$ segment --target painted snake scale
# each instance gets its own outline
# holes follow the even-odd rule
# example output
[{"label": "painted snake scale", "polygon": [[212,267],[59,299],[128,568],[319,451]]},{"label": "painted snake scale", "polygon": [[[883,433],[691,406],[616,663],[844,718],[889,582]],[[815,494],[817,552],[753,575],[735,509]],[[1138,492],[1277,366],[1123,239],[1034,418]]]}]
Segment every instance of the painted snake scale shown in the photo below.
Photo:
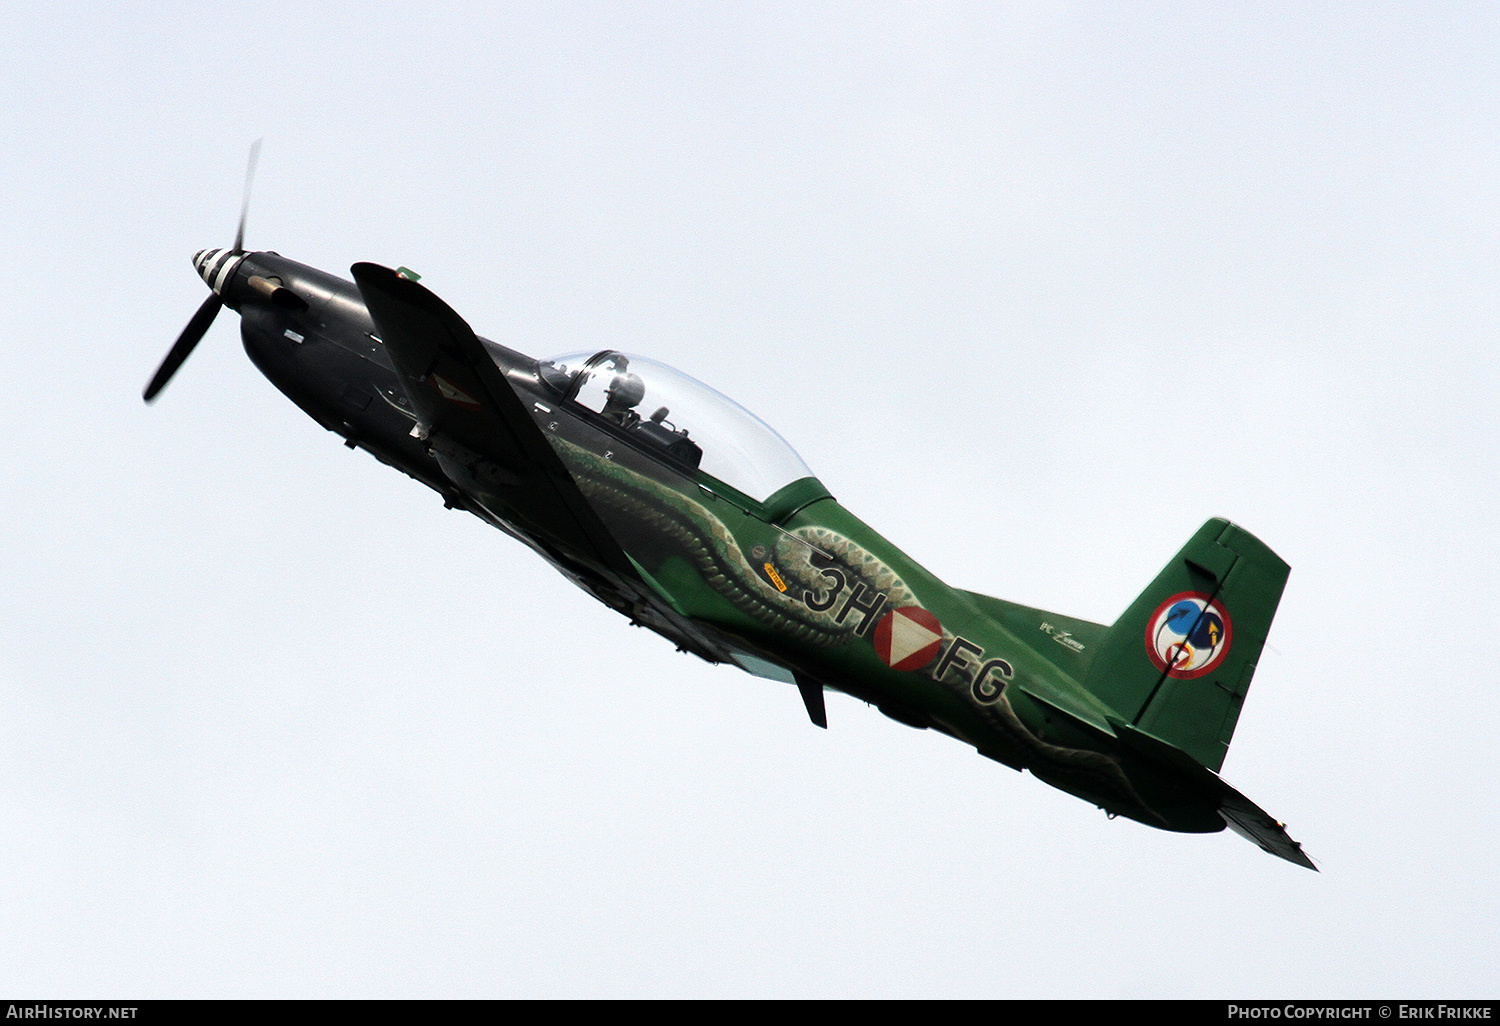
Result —
[{"label": "painted snake scale", "polygon": [[[771,561],[788,586],[784,593],[760,575],[723,520],[704,504],[672,488],[554,435],[551,440],[583,493],[596,507],[649,529],[684,557],[713,589],[746,614],[777,632],[818,647],[834,647],[850,642],[859,623],[852,617],[838,623],[836,602],[820,612],[802,600],[809,593],[822,605],[831,582],[821,571],[828,566],[843,574],[848,587],[862,581],[868,594],[885,594],[888,610],[921,605],[899,575],[869,551],[840,533],[822,527],[806,526],[779,534]],[[1102,753],[1049,744],[1030,730],[1013,709],[1007,689],[1001,689],[995,699],[978,702],[981,716],[1048,767],[1051,776],[1104,786],[1121,800],[1160,820],[1142,799],[1114,759]],[[969,685],[930,677],[937,683],[968,694]],[[951,644],[955,635],[944,627],[943,646]]]}]

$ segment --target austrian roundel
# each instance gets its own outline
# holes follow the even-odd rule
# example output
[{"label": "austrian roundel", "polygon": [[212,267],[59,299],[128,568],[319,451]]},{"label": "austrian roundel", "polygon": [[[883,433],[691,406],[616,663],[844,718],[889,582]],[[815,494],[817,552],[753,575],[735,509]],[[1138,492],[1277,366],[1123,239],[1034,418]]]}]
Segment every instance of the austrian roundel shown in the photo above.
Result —
[{"label": "austrian roundel", "polygon": [[1172,678],[1193,679],[1210,673],[1220,665],[1230,649],[1232,637],[1232,622],[1223,607],[1207,595],[1192,592],[1177,594],[1161,603],[1148,621],[1145,642],[1147,652],[1155,666]]},{"label": "austrian roundel", "polygon": [[873,644],[877,653],[886,664],[899,671],[920,670],[936,657],[943,640],[943,629],[936,617],[921,607],[910,606],[895,609],[881,620],[873,631]]}]

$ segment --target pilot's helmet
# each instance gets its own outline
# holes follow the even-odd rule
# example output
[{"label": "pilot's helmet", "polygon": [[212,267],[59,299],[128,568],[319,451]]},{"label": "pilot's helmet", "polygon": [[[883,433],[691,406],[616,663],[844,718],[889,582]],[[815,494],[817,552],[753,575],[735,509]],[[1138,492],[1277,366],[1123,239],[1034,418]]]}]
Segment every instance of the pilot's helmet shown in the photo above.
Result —
[{"label": "pilot's helmet", "polygon": [[632,372],[616,374],[606,390],[606,396],[610,406],[628,409],[635,408],[645,397],[645,387],[641,378]]}]

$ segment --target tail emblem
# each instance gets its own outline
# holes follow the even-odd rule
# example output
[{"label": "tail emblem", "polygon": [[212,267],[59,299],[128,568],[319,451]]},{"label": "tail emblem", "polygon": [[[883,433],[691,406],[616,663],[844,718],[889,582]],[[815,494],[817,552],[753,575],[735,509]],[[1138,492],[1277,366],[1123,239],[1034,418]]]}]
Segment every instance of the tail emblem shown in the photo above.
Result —
[{"label": "tail emblem", "polygon": [[1178,679],[1193,679],[1210,673],[1220,665],[1228,653],[1232,637],[1231,619],[1222,606],[1207,595],[1190,592],[1175,595],[1161,603],[1148,622],[1145,643],[1148,654],[1157,668]]}]

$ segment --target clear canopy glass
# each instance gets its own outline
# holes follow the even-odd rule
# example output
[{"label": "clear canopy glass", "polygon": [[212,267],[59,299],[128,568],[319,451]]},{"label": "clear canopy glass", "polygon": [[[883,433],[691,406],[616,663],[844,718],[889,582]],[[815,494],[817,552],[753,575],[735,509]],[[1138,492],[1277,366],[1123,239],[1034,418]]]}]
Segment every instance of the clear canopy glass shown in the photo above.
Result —
[{"label": "clear canopy glass", "polygon": [[714,389],[656,360],[608,350],[592,354],[574,353],[541,362],[541,378],[556,391],[660,447],[679,462],[698,469],[760,502],[791,482],[814,475],[780,434],[745,408]]}]

